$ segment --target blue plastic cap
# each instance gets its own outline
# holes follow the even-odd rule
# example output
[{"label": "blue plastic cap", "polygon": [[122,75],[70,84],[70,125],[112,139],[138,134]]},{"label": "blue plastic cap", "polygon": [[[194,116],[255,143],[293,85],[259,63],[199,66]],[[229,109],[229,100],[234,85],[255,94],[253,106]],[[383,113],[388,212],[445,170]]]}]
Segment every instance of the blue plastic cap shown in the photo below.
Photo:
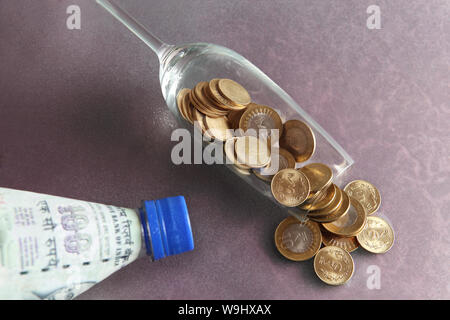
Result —
[{"label": "blue plastic cap", "polygon": [[153,260],[157,260],[168,256],[182,253],[194,249],[194,242],[187,208],[184,196],[177,196],[157,200],[143,201],[143,206],[139,209],[144,232],[144,239],[146,246],[147,254],[152,256]]}]

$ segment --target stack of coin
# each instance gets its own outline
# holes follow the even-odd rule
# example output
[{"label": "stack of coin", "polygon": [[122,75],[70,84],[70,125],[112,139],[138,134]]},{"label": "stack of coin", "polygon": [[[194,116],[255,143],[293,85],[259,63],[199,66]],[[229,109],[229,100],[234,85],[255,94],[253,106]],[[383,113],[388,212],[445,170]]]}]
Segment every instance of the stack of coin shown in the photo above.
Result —
[{"label": "stack of coin", "polygon": [[[282,119],[276,110],[269,107],[252,102],[248,91],[238,83],[230,79],[213,79],[208,82],[204,81],[200,82],[192,89],[185,88],[180,90],[177,96],[177,105],[181,116],[201,131],[204,136],[212,140],[218,140],[226,142],[224,145],[225,153],[235,166],[239,173],[247,175],[253,172],[255,176],[269,183],[273,177],[279,170],[287,168],[295,168],[296,159],[291,152],[286,149],[275,147],[284,130]],[[296,119],[293,123],[310,133],[307,137],[308,141],[302,142],[305,136],[302,131],[298,131],[289,124],[289,136],[284,145],[294,151],[297,158],[301,155],[302,160],[312,156],[311,149],[301,147],[302,145],[313,146],[314,150],[315,139],[311,129],[303,122]],[[246,143],[249,149],[261,150],[266,152],[265,148],[260,148],[256,145],[252,147],[251,143],[259,143],[259,140],[239,140],[238,147],[234,148],[237,141],[236,136],[253,136],[267,140],[270,147],[275,149],[270,160],[261,167],[262,163],[247,163],[239,158],[247,155],[264,159],[265,155],[259,155],[255,153],[243,154],[242,148],[238,151],[239,147]],[[305,149],[308,155],[302,154]],[[296,131],[301,136],[296,136]]]},{"label": "stack of coin", "polygon": [[279,142],[281,147],[286,149],[293,154],[297,162],[304,162],[311,158],[314,153],[316,144],[314,134],[312,130],[305,122],[298,120],[289,120],[284,123],[283,128],[283,134],[282,134]]},{"label": "stack of coin", "polygon": [[270,149],[265,139],[252,136],[241,136],[239,137],[233,137],[226,140],[224,148],[226,157],[228,158],[228,163],[234,164],[238,171],[244,174],[250,174],[251,169],[263,168],[267,166],[270,161],[271,157]]},{"label": "stack of coin", "polygon": [[299,169],[307,177],[310,182],[311,186],[310,194],[308,198],[309,203],[314,202],[320,201],[325,195],[325,190],[331,185],[333,178],[333,174],[331,169],[327,166],[321,163],[311,163]]},{"label": "stack of coin", "polygon": [[231,128],[237,130],[235,129],[239,129],[239,123],[242,116],[247,109],[251,107],[253,103],[250,103],[247,107],[247,108],[241,110],[231,111],[229,112],[228,116],[227,116],[230,123]]},{"label": "stack of coin", "polygon": [[274,186],[277,185],[273,182],[278,180],[278,184],[283,184],[287,186],[284,191],[286,194],[293,194],[297,192],[288,186],[293,186],[292,181],[289,180],[289,176],[284,172],[297,171],[296,176],[302,176],[308,185],[306,197],[299,203],[296,205],[301,209],[307,211],[315,216],[325,216],[331,213],[341,205],[342,201],[342,196],[339,188],[332,184],[333,176],[332,170],[326,165],[319,163],[311,163],[296,170],[282,169],[277,172],[272,181],[272,191],[274,198],[283,205],[287,205],[282,201],[278,200],[279,196],[275,192]]},{"label": "stack of coin", "polygon": [[[370,216],[379,208],[381,199],[378,191],[371,183],[361,180],[352,181],[343,190],[328,181],[329,174],[318,174],[313,171],[318,170],[323,173],[328,171],[317,164],[311,164],[299,169],[309,182],[310,190],[320,188],[317,180],[321,180],[322,188],[315,197],[319,201],[307,203],[308,199],[299,207],[308,210],[305,220],[288,217],[281,222],[275,232],[275,243],[277,248],[282,255],[290,260],[301,261],[314,257],[314,269],[317,276],[324,282],[330,285],[341,285],[345,283],[352,277],[354,269],[354,263],[350,254],[360,246],[372,253],[385,253],[392,247],[394,240],[394,233],[388,222],[379,217]],[[285,198],[292,196],[292,192],[285,190],[284,198],[274,191],[274,197],[286,206]],[[289,172],[281,170],[273,179],[278,179]],[[292,181],[296,180],[291,177]]]},{"label": "stack of coin", "polygon": [[208,82],[204,81],[200,82],[192,89],[185,88],[180,90],[177,95],[177,105],[181,116],[192,124],[195,122],[200,130],[210,138],[224,141],[229,138],[234,124],[228,118],[229,114],[243,113],[251,101],[250,96],[246,89],[236,82],[230,79],[213,79]]},{"label": "stack of coin", "polygon": [[[184,88],[179,91],[177,97],[177,102],[180,113],[187,120],[189,120],[189,116],[184,111],[187,109],[196,109],[205,115],[214,118],[222,116],[227,116],[230,112],[245,109],[248,104],[250,104],[251,100],[250,96],[246,89],[236,82],[230,79],[213,79],[209,82],[203,81],[199,82],[193,89]],[[186,94],[189,104],[180,103],[184,98]]]},{"label": "stack of coin", "polygon": [[[279,113],[271,107],[252,102],[250,95],[246,89],[238,83],[230,79],[213,79],[209,81],[201,81],[192,89],[185,88],[180,90],[177,95],[177,105],[181,116],[199,129],[203,135],[211,139],[225,141],[234,137],[233,129],[239,129],[236,135],[240,136],[249,135],[266,138],[272,147],[279,143],[279,153],[274,153],[280,165],[278,169],[274,171],[261,169],[253,171],[257,177],[270,182],[276,172],[285,168],[295,168],[295,163],[307,161],[313,154],[315,149],[315,137],[313,131],[305,122],[298,120],[290,120],[283,123]],[[270,161],[268,165],[274,162]]]},{"label": "stack of coin", "polygon": [[189,121],[192,125],[195,119],[194,116],[194,110],[193,108],[189,97],[190,89],[185,88],[181,90],[180,90],[177,96],[177,103],[178,109],[182,117],[188,121]]}]

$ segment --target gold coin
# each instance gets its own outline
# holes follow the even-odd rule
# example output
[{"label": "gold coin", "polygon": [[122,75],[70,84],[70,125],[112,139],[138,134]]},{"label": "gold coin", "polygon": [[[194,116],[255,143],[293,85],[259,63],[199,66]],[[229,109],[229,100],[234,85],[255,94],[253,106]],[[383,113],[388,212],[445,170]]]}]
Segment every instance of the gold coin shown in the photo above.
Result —
[{"label": "gold coin", "polygon": [[224,149],[226,157],[228,158],[227,162],[228,164],[232,164],[237,168],[240,173],[244,173],[239,170],[247,170],[246,174],[250,174],[249,167],[244,164],[239,164],[236,157],[235,148],[235,142],[236,142],[238,138],[234,137],[227,140],[226,141],[224,145]]},{"label": "gold coin", "polygon": [[202,134],[205,137],[212,139],[212,137],[208,135],[208,133],[206,127],[204,123],[204,118],[205,116],[195,108],[194,107],[193,112],[194,128],[198,129]]},{"label": "gold coin", "polygon": [[365,209],[367,213],[367,215],[371,215],[377,211],[379,207],[381,202],[381,198],[379,192],[376,187],[375,187],[370,183],[366,181],[362,180],[355,180],[346,185],[344,189],[348,194],[350,196],[357,199]]},{"label": "gold coin", "polygon": [[210,99],[210,100],[214,101],[215,105],[227,110],[233,110],[232,106],[230,101],[222,96],[217,87],[218,81],[221,79],[211,79],[213,80],[209,81],[208,86],[206,89],[207,94]]},{"label": "gold coin", "polygon": [[237,105],[222,95],[218,87],[219,81],[222,79],[212,79],[209,83],[207,89],[206,87],[206,91],[208,95],[216,104],[218,106],[223,109],[232,110],[238,110],[242,109],[246,107],[245,105]]},{"label": "gold coin", "polygon": [[215,112],[210,110],[210,108],[208,108],[202,103],[200,101],[196,94],[196,90],[198,91],[201,86],[203,82],[200,82],[192,89],[189,96],[190,98],[191,103],[194,107],[196,109],[202,113],[203,114],[212,117],[216,117],[220,116],[219,114]]},{"label": "gold coin", "polygon": [[260,168],[265,166],[269,163],[270,159],[270,150],[265,140],[255,137],[249,136],[238,137],[235,143],[235,147],[236,155],[238,163],[244,164],[250,167],[255,168]]},{"label": "gold coin", "polygon": [[225,141],[224,147],[224,151],[227,158],[226,163],[228,164],[232,164],[236,163],[235,148],[235,143],[237,139],[237,137],[233,137]]},{"label": "gold coin", "polygon": [[239,174],[246,175],[251,175],[251,171],[248,169],[246,169],[242,168],[235,164],[233,167],[233,169],[237,171]]},{"label": "gold coin", "polygon": [[231,168],[237,172],[238,173],[244,175],[250,175],[251,173],[250,168],[245,166],[246,165],[239,165],[236,158],[235,151],[235,141],[238,139],[235,137],[233,137],[225,141],[224,148],[224,150],[226,158],[226,164],[231,164],[232,166]]},{"label": "gold coin", "polygon": [[221,94],[235,105],[240,106],[249,104],[251,102],[251,98],[247,90],[242,86],[238,83],[230,79],[220,79],[218,83],[218,88]]},{"label": "gold coin", "polygon": [[306,202],[300,206],[300,209],[308,211],[311,211],[323,209],[331,205],[335,198],[337,193],[337,186],[333,184],[331,184],[326,190],[322,191],[323,197],[322,196],[318,198],[314,198],[310,201]]},{"label": "gold coin", "polygon": [[306,201],[305,200],[305,204],[310,204],[318,202],[324,199],[326,195],[326,190],[328,189],[326,189],[319,192],[314,193],[314,195],[311,191]]},{"label": "gold coin", "polygon": [[185,113],[188,119],[187,119],[192,125],[194,121],[193,113],[195,108],[193,106],[190,100],[189,94],[186,94],[183,104],[183,107],[185,111]]},{"label": "gold coin", "polygon": [[176,99],[177,101],[177,106],[181,116],[185,119],[189,121],[189,120],[185,112],[184,103],[185,105],[185,100],[191,90],[186,88],[184,88],[179,91]]},{"label": "gold coin", "polygon": [[384,253],[388,251],[392,246],[394,242],[394,234],[393,230],[389,224],[383,219],[379,217],[374,217],[372,216],[367,218],[367,222],[363,230],[357,235],[357,239],[361,246],[368,251],[374,253]]},{"label": "gold coin", "polygon": [[308,212],[308,216],[315,217],[321,217],[328,216],[333,213],[339,208],[342,203],[344,196],[343,198],[343,193],[341,189],[336,186],[336,194],[331,204],[326,207],[322,209],[317,210]]},{"label": "gold coin", "polygon": [[322,226],[328,231],[338,235],[347,236],[353,236],[358,234],[362,230],[366,223],[367,217],[364,207],[355,198],[349,197],[351,206],[347,213],[336,220],[332,222],[327,223],[323,223]]},{"label": "gold coin", "polygon": [[282,135],[280,139],[280,146],[286,149],[293,154],[297,162],[303,162],[309,159],[313,154],[315,150],[315,137],[313,132],[311,128],[305,123],[301,121],[297,120],[290,120],[284,123]]},{"label": "gold coin", "polygon": [[319,250],[314,259],[314,268],[315,272],[320,279],[327,284],[332,285],[341,285],[347,282],[352,277],[354,270],[354,263],[350,254],[345,250],[336,246],[326,246]]},{"label": "gold coin", "polygon": [[222,108],[218,105],[208,96],[207,92],[207,88],[210,84],[207,82],[202,82],[200,88],[195,91],[196,95],[196,96],[200,102],[201,103],[208,109],[212,112],[218,114],[222,116],[226,116],[231,111]]},{"label": "gold coin", "polygon": [[[287,150],[280,148],[272,148],[270,164],[263,168],[257,169],[253,169],[253,173],[259,178],[265,181],[271,181],[274,175],[279,171],[288,168],[295,168],[295,160],[293,156]],[[278,159],[278,161],[275,160]]]},{"label": "gold coin", "polygon": [[234,110],[229,112],[228,117],[229,120],[232,128],[234,129],[238,129],[240,120],[243,114],[247,109],[246,107],[245,109],[239,110]]},{"label": "gold coin", "polygon": [[298,206],[304,202],[308,196],[310,189],[309,182],[305,175],[299,171],[295,169],[288,168],[279,171],[273,178],[271,184],[271,190],[274,197],[278,202],[285,206],[290,207],[294,207]]},{"label": "gold coin", "polygon": [[315,194],[316,193],[328,187],[331,183],[333,178],[333,174],[331,169],[327,166],[321,163],[311,163],[299,169],[303,173],[304,173],[310,182],[311,188],[311,193]]},{"label": "gold coin", "polygon": [[359,244],[355,236],[349,237],[347,237],[335,235],[329,232],[324,229],[322,230],[321,228],[322,234],[322,241],[325,246],[335,246],[343,249],[350,253],[351,252],[355,251],[359,246]]},{"label": "gold coin", "polygon": [[204,118],[204,123],[209,135],[215,139],[222,140],[220,141],[225,141],[233,136],[231,128],[227,118],[224,116],[217,118],[213,118],[206,116]]},{"label": "gold coin", "polygon": [[293,217],[288,217],[280,223],[275,232],[275,244],[279,252],[288,259],[295,261],[303,261],[312,258],[320,248],[322,239],[320,229],[317,223],[310,221],[302,222]]},{"label": "gold coin", "polygon": [[240,123],[240,118],[241,120],[242,116],[246,111],[259,106],[258,104],[253,103],[249,103],[245,108],[238,110],[231,110],[229,114],[229,117],[233,119],[234,123],[234,127],[235,129],[239,129],[238,132],[240,136],[243,136],[244,135],[244,131],[239,127]]},{"label": "gold coin", "polygon": [[190,95],[190,99],[192,103],[195,107],[197,109],[204,114],[210,117],[218,117],[228,114],[224,111],[220,111],[212,106],[208,105],[204,100],[203,96],[202,89],[206,84],[207,87],[208,83],[206,82],[200,82],[191,90]]},{"label": "gold coin", "polygon": [[181,102],[181,106],[185,115],[187,120],[188,120],[192,125],[194,121],[193,112],[194,107],[193,106],[190,99],[190,94],[188,93],[187,92]]},{"label": "gold coin", "polygon": [[194,126],[198,128],[202,133],[205,131],[206,131],[206,127],[204,125],[203,121],[204,115],[199,111],[195,108],[194,107],[193,114],[194,122]]},{"label": "gold coin", "polygon": [[200,112],[205,115],[208,114],[208,110],[203,107],[200,103],[195,96],[194,90],[195,88],[189,92],[190,101],[194,107],[194,108]]},{"label": "gold coin", "polygon": [[279,115],[276,111],[269,107],[261,105],[253,105],[252,107],[247,109],[243,114],[240,119],[239,128],[243,130],[245,135],[248,129],[248,134],[255,135],[259,135],[261,129],[265,131],[265,136],[271,136],[271,130],[278,130],[278,137],[280,137],[282,133],[283,126],[282,121]]},{"label": "gold coin", "polygon": [[338,208],[325,216],[322,216],[308,215],[309,218],[315,222],[326,223],[332,222],[337,220],[341,217],[347,214],[350,208],[350,201],[349,197],[344,191],[340,190],[342,197],[342,201]]},{"label": "gold coin", "polygon": [[262,180],[266,182],[271,182],[271,181],[273,177],[273,175],[265,175],[259,172],[258,169],[252,169],[251,172],[252,172],[256,175],[255,176]]}]

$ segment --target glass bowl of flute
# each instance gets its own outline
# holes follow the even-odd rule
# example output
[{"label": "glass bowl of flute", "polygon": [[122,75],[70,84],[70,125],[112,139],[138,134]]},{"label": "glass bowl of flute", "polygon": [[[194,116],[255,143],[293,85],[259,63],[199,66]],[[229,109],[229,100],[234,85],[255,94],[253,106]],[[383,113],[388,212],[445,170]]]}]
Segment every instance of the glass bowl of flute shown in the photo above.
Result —
[{"label": "glass bowl of flute", "polygon": [[262,194],[283,208],[290,214],[302,220],[307,219],[324,223],[335,221],[345,213],[349,200],[346,194],[338,187],[353,161],[346,151],[303,109],[282,89],[258,68],[242,56],[231,50],[217,45],[200,43],[176,46],[162,62],[160,76],[163,93],[169,107],[184,128],[189,129],[194,137],[194,142],[203,146],[201,158],[205,164],[223,164]]}]

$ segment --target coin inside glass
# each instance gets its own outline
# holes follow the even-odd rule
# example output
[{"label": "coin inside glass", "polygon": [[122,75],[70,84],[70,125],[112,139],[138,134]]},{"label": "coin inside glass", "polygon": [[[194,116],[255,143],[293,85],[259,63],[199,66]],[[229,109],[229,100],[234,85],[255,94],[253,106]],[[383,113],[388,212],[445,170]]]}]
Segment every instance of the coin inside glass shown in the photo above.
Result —
[{"label": "coin inside glass", "polygon": [[224,145],[224,149],[226,157],[226,163],[235,165],[239,170],[238,170],[240,173],[244,173],[241,170],[247,170],[246,174],[250,173],[249,169],[251,168],[243,164],[239,164],[236,157],[235,148],[235,142],[236,142],[238,138],[237,137],[233,137],[226,140],[226,141]]},{"label": "coin inside glass", "polygon": [[284,123],[283,127],[283,131],[282,135],[280,139],[280,146],[286,149],[293,154],[297,162],[303,162],[308,160],[313,154],[315,150],[315,138],[314,134],[312,130],[307,124],[302,121],[298,120],[289,120]]},{"label": "coin inside glass", "polygon": [[189,94],[186,94],[184,97],[183,101],[182,99],[182,107],[186,116],[186,118],[192,125],[194,122],[194,117],[193,112],[194,114],[194,108],[190,100]]},{"label": "coin inside glass", "polygon": [[335,184],[331,184],[330,186],[325,189],[327,190],[322,191],[323,193],[323,197],[317,198],[313,198],[309,200],[300,206],[300,209],[308,211],[316,211],[327,207],[331,205],[336,196],[337,192],[337,187]]},{"label": "coin inside glass", "polygon": [[231,113],[228,114],[228,118],[233,129],[238,129],[240,120],[243,114],[248,108],[246,109],[238,110],[234,111],[234,110],[229,112]]},{"label": "coin inside glass", "polygon": [[252,104],[252,107],[247,109],[243,114],[240,119],[239,128],[246,132],[250,135],[262,135],[267,137],[272,136],[273,130],[278,130],[278,140],[281,135],[283,127],[282,121],[278,113],[273,109],[267,106],[259,105]]},{"label": "coin inside glass", "polygon": [[206,89],[207,94],[208,92],[209,97],[213,99],[220,108],[230,110],[239,110],[245,108],[245,105],[238,105],[234,103],[229,99],[223,96],[218,87],[219,81],[222,79],[212,79],[209,83],[207,88]]},{"label": "coin inside glass", "polygon": [[232,137],[232,131],[229,124],[228,119],[224,116],[216,118],[212,118],[207,116],[205,116],[204,120],[205,126],[209,133],[212,137],[219,140],[224,141]]},{"label": "coin inside glass", "polygon": [[335,196],[333,200],[329,205],[324,208],[308,212],[308,215],[312,217],[320,217],[327,216],[331,214],[337,210],[340,206],[342,204],[343,198],[342,190],[336,186],[336,192]]},{"label": "coin inside glass", "polygon": [[229,100],[234,104],[239,106],[248,104],[251,102],[251,98],[247,90],[242,86],[238,83],[230,79],[220,79],[218,83],[218,88],[220,92],[223,96]]},{"label": "coin inside glass", "polygon": [[193,113],[194,123],[194,127],[200,130],[201,133],[202,131],[202,135],[206,130],[206,128],[203,121],[204,115],[196,109],[194,107]]},{"label": "coin inside glass", "polygon": [[310,182],[311,188],[311,192],[314,194],[328,187],[331,183],[333,178],[333,174],[331,169],[327,166],[321,163],[311,163],[299,169],[301,171],[305,174]]},{"label": "coin inside glass", "polygon": [[204,94],[204,90],[205,86],[208,86],[208,82],[199,82],[191,91],[190,98],[192,103],[199,111],[208,116],[214,118],[223,116],[228,114],[228,110],[218,108],[217,105],[210,104],[208,100]]},{"label": "coin inside glass", "polygon": [[238,162],[246,165],[253,168],[260,168],[265,166],[269,163],[270,159],[270,150],[266,140],[252,136],[243,136],[238,138],[235,143],[235,147],[236,155]]},{"label": "coin inside glass", "polygon": [[239,167],[241,166],[235,164],[233,167],[233,169],[237,171],[239,174],[246,175],[251,175],[251,170],[247,169],[242,168],[244,167]]},{"label": "coin inside glass", "polygon": [[180,113],[183,118],[189,121],[189,120],[186,114],[185,109],[183,106],[185,102],[184,101],[187,95],[188,97],[190,90],[191,89],[183,88],[178,92],[176,100],[177,100],[177,106]]},{"label": "coin inside glass", "polygon": [[194,88],[195,92],[195,95],[198,101],[207,109],[210,114],[220,116],[227,116],[230,111],[226,109],[221,108],[220,105],[214,103],[214,101],[208,97],[206,93],[206,89],[210,83],[206,82],[202,82]]}]

